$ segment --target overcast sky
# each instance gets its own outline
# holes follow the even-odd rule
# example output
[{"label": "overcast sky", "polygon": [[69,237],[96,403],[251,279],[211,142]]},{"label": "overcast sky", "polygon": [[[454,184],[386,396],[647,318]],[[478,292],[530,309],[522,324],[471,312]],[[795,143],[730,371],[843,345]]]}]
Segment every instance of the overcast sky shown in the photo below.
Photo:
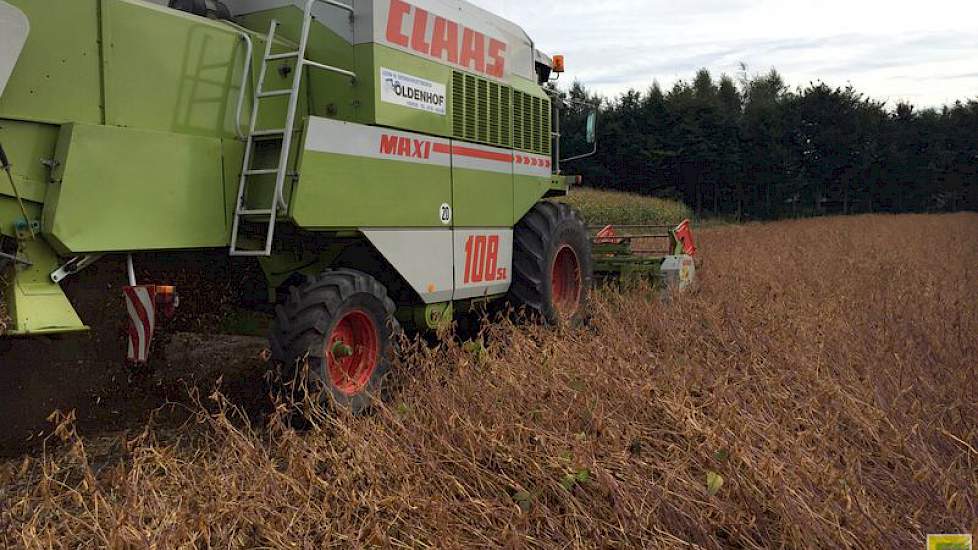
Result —
[{"label": "overcast sky", "polygon": [[522,25],[541,50],[551,54],[562,53],[567,56],[567,79],[576,79],[607,95],[616,95],[630,88],[645,89],[656,79],[666,88],[678,79],[691,80],[697,68],[705,67],[715,74],[738,75],[740,62],[747,64],[750,73],[762,73],[776,67],[792,87],[820,79],[836,87],[851,83],[860,91],[891,105],[903,99],[921,106],[938,106],[959,99],[978,98],[978,2],[942,0],[912,2],[864,0],[506,0],[470,0],[484,8],[504,16]]}]

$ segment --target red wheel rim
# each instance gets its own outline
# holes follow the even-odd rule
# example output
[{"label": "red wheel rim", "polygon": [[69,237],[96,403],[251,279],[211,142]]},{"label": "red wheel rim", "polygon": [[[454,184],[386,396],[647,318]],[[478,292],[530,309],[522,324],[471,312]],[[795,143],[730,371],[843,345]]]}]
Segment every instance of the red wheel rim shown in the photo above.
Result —
[{"label": "red wheel rim", "polygon": [[379,351],[379,337],[377,328],[368,314],[361,310],[354,310],[345,314],[338,322],[330,335],[325,352],[330,378],[333,386],[346,395],[354,395],[360,393],[367,385],[377,366]]},{"label": "red wheel rim", "polygon": [[554,307],[561,318],[570,318],[576,313],[580,305],[582,282],[580,266],[577,254],[571,246],[564,244],[558,250],[553,264],[552,277],[552,294]]}]

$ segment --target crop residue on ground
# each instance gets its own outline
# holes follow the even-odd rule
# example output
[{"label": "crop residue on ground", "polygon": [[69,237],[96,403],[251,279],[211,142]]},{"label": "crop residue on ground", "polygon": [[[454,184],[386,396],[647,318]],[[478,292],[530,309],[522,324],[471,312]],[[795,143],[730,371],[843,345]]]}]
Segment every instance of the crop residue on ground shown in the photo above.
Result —
[{"label": "crop residue on ground", "polygon": [[699,234],[703,261],[700,289],[665,302],[643,288],[600,291],[589,328],[559,333],[540,327],[495,326],[483,346],[444,344],[436,349],[421,346],[405,356],[401,387],[380,412],[369,418],[336,417],[300,434],[276,421],[245,423],[217,397],[203,400],[210,412],[179,430],[150,429],[94,439],[76,438],[67,422],[61,432],[69,444],[48,453],[0,466],[0,544],[33,546],[204,547],[400,546],[451,548],[482,546],[545,547],[922,548],[927,533],[966,532],[978,529],[978,407],[975,400],[978,345],[978,215],[874,216],[712,228]]}]

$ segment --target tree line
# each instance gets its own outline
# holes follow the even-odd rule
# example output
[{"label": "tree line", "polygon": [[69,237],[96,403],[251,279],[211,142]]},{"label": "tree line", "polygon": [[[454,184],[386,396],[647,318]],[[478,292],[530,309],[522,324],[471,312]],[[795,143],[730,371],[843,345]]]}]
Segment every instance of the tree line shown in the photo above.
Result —
[{"label": "tree line", "polygon": [[730,216],[739,219],[767,219],[792,216],[873,212],[922,212],[978,209],[978,101],[970,100],[941,108],[918,109],[906,102],[890,106],[862,95],[850,85],[840,89],[820,82],[791,90],[777,71],[750,77],[714,79],[708,70],[702,68],[692,81],[679,81],[666,92],[656,83],[644,92],[631,90],[612,100],[599,96],[578,82],[560,93],[569,104],[561,113],[563,158],[586,151],[585,120],[590,109],[598,109],[597,155],[563,165],[564,173],[584,174],[586,185],[681,199],[700,215]]}]

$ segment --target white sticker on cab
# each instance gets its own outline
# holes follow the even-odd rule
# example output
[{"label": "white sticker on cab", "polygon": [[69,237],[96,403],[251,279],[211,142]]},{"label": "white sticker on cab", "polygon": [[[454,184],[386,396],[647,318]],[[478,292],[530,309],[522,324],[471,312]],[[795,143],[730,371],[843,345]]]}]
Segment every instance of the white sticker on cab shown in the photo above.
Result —
[{"label": "white sticker on cab", "polygon": [[447,114],[447,106],[446,85],[382,67],[380,71],[381,83],[381,97],[382,101],[443,116]]}]

